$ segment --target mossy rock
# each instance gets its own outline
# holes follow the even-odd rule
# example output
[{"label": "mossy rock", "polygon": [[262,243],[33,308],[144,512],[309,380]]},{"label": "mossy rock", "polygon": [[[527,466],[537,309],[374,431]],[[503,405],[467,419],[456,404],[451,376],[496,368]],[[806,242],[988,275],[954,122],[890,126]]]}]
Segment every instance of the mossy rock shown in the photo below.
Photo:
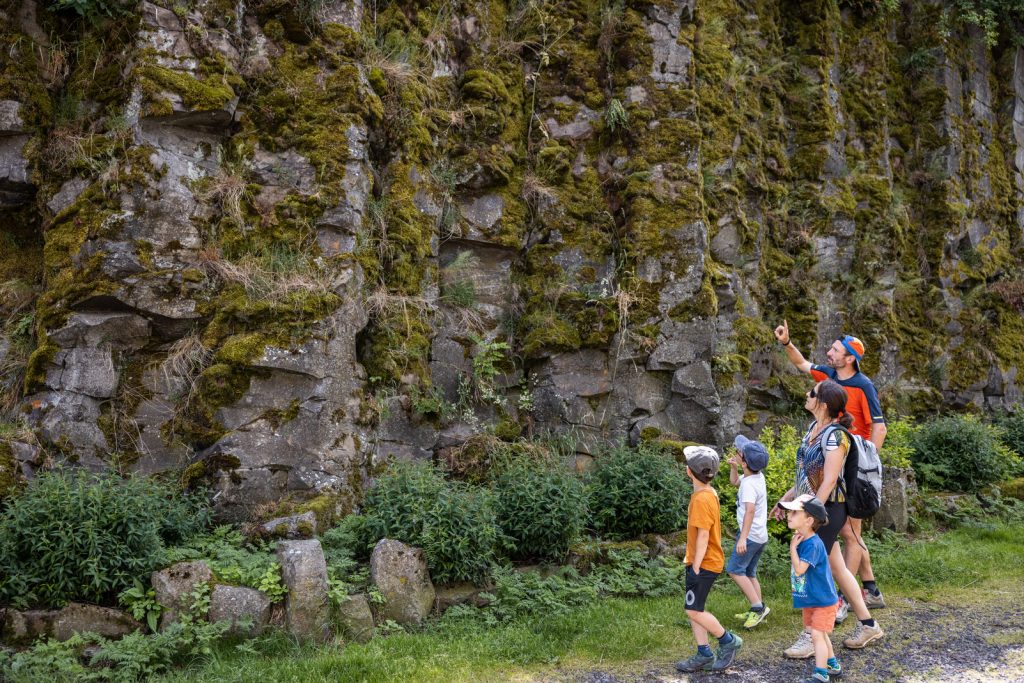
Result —
[{"label": "mossy rock", "polygon": [[1002,495],[1024,501],[1024,477],[1019,477],[1000,484],[1000,488]]}]

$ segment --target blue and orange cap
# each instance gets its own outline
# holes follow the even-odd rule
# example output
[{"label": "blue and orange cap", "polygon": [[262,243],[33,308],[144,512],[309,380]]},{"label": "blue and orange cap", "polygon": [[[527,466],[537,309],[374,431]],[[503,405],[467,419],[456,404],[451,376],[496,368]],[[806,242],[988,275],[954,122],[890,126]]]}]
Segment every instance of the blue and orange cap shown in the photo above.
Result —
[{"label": "blue and orange cap", "polygon": [[855,366],[859,371],[859,362],[862,361],[865,350],[864,343],[859,339],[851,335],[846,335],[838,339],[849,354],[855,356]]}]

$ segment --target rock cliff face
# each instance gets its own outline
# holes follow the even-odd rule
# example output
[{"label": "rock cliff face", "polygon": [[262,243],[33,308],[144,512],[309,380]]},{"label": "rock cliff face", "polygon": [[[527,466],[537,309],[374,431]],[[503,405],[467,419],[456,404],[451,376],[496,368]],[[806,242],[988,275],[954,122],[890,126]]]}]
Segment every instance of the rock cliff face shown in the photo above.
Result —
[{"label": "rock cliff face", "polygon": [[[364,480],[388,457],[429,458],[487,429],[502,437],[572,429],[584,454],[598,439],[658,437],[718,443],[790,409],[807,386],[774,347],[771,326],[786,317],[798,345],[816,360],[840,331],[853,332],[869,345],[864,368],[875,377],[890,411],[1006,407],[1021,400],[1016,378],[1024,352],[1024,50],[1003,35],[993,42],[941,3],[905,2],[897,14],[880,13],[864,3],[699,0],[422,2],[166,0],[108,7],[112,15],[87,22],[27,0],[0,1],[0,209],[3,213],[1,375],[7,413],[23,412],[52,459],[146,473],[179,472],[186,483],[209,482],[223,517],[241,519],[262,503],[315,496],[338,512],[357,501]],[[0,467],[13,468],[19,448],[4,447]]]}]

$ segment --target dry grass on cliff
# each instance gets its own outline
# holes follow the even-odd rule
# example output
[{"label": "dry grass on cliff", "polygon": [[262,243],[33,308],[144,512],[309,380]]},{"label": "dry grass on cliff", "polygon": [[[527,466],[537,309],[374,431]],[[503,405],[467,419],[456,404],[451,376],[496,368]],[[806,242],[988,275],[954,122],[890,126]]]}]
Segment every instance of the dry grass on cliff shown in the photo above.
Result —
[{"label": "dry grass on cliff", "polygon": [[333,292],[340,284],[339,275],[328,268],[321,266],[304,254],[302,249],[278,249],[262,254],[246,254],[234,260],[225,259],[219,250],[207,249],[200,253],[200,262],[210,274],[224,282],[240,284],[250,298],[268,300],[279,303],[285,302],[289,297],[297,293],[320,292]]}]

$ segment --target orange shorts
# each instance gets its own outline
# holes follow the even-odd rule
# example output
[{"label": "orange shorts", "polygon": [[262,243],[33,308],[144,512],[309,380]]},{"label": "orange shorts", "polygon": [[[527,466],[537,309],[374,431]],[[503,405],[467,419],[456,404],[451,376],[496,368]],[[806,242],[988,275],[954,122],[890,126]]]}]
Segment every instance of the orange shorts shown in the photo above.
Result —
[{"label": "orange shorts", "polygon": [[838,607],[838,603],[827,607],[818,607],[802,608],[803,622],[804,626],[809,628],[827,633],[831,633],[834,629],[836,615]]}]

